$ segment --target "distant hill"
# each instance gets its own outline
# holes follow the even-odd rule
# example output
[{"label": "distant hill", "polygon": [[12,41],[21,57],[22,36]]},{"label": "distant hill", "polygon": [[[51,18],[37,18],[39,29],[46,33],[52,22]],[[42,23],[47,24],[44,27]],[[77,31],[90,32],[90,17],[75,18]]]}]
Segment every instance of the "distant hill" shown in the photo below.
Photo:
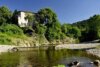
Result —
[{"label": "distant hill", "polygon": [[73,25],[78,27],[81,31],[82,32],[82,36],[80,37],[81,41],[89,41],[93,40],[100,39],[100,15],[95,15],[93,16],[88,19],[74,23],[73,24]]}]

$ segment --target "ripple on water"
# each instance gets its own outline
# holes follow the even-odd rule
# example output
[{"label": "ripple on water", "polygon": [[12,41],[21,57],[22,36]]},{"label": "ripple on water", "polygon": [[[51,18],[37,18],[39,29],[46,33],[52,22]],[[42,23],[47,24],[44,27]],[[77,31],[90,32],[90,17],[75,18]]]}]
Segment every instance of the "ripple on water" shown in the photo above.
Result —
[{"label": "ripple on water", "polygon": [[80,62],[80,66],[83,67],[96,67],[94,65],[89,62],[92,62],[92,60],[86,57],[71,57],[69,58],[65,58],[59,61],[61,62],[58,63],[65,65],[67,67],[68,67],[68,64],[72,62],[77,60],[78,61]]}]

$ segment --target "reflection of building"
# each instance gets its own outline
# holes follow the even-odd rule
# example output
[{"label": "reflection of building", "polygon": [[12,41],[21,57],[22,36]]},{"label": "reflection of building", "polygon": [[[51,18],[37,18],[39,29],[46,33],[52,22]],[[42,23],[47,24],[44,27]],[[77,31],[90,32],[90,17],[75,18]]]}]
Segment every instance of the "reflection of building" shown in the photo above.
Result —
[{"label": "reflection of building", "polygon": [[26,16],[25,12],[20,12],[18,16],[18,25],[21,27],[26,27],[28,24],[28,19],[25,18]]},{"label": "reflection of building", "polygon": [[18,19],[17,17],[18,21],[18,25],[21,27],[28,27],[26,26],[30,25],[30,23],[27,17],[28,16],[34,16],[34,13],[26,11],[19,11],[18,16],[17,14]]}]

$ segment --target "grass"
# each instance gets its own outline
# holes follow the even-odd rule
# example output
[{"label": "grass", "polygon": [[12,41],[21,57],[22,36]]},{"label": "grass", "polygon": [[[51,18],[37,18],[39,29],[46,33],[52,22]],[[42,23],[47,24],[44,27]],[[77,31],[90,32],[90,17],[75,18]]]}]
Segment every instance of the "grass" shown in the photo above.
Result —
[{"label": "grass", "polygon": [[12,45],[15,38],[16,39],[21,39],[26,40],[27,38],[24,34],[22,35],[18,35],[14,34],[10,35],[5,33],[0,33],[0,44],[5,45],[5,44],[10,45]]},{"label": "grass", "polygon": [[11,44],[11,39],[8,35],[1,33],[0,34],[0,44]]}]

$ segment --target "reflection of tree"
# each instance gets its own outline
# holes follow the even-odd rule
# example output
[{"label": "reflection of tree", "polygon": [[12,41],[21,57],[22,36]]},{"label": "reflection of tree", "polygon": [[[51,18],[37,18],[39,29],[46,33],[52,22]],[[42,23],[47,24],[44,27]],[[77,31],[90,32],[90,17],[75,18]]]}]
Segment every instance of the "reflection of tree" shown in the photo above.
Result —
[{"label": "reflection of tree", "polygon": [[48,67],[52,66],[51,65],[52,62],[53,64],[51,57],[52,59],[52,55],[50,50],[46,50],[46,55],[48,63]]},{"label": "reflection of tree", "polygon": [[58,64],[58,63],[62,57],[63,55],[61,54],[63,53],[55,50],[48,49],[47,51],[46,49],[46,55],[48,63],[48,67],[50,67]]},{"label": "reflection of tree", "polygon": [[4,53],[6,54],[1,54],[0,57],[0,67],[17,67],[19,65],[20,59],[19,53]]},{"label": "reflection of tree", "polygon": [[[24,67],[26,65],[24,64],[30,65],[34,67],[50,67],[55,66],[62,62],[63,61],[70,61],[65,59],[70,58],[74,56],[75,57],[85,57],[89,58],[93,60],[95,59],[99,59],[100,61],[100,58],[98,58],[92,55],[90,55],[83,51],[77,50],[78,51],[74,50],[53,50],[49,49],[45,51],[43,50],[37,50],[24,52],[16,53],[9,53],[1,54],[0,57],[0,67],[16,67],[18,66],[16,65],[21,65],[17,67]],[[22,65],[24,66],[21,66]]]},{"label": "reflection of tree", "polygon": [[43,67],[47,65],[47,63],[46,56],[44,51],[42,51],[36,50],[38,51],[30,52],[29,53],[27,57],[28,60],[30,64],[34,67]]},{"label": "reflection of tree", "polygon": [[[100,61],[100,58],[94,56],[86,53],[86,52],[78,50],[76,51],[77,50],[72,51],[74,50],[54,50],[56,51],[52,50],[45,50],[47,51],[41,50],[35,50],[37,51],[20,52],[16,53],[18,52],[14,53],[5,53],[0,55],[0,67],[18,67],[16,66],[21,67],[25,66],[25,64],[30,65],[32,65],[34,67],[51,67],[57,65],[61,62],[61,60],[65,61],[69,61],[64,58],[70,58],[74,56],[75,57],[86,57],[91,59],[92,60],[99,59]],[[24,66],[21,66],[22,65]]]}]

